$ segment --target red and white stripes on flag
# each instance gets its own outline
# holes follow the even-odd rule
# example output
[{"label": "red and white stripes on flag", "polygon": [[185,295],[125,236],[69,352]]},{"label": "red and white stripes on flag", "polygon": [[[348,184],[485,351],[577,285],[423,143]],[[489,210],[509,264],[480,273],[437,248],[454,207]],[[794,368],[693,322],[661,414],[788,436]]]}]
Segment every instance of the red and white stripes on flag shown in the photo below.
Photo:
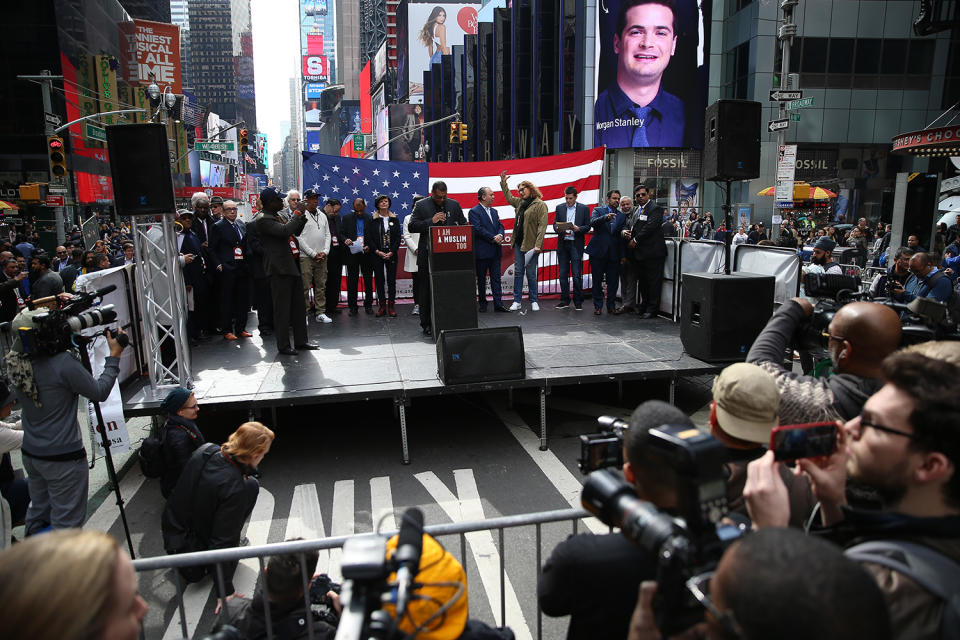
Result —
[{"label": "red and white stripes on flag", "polygon": [[[547,234],[539,260],[538,279],[543,286],[557,281],[556,255],[557,239],[553,226],[557,206],[564,203],[564,191],[569,185],[578,189],[578,202],[587,205],[591,212],[600,201],[600,188],[605,152],[603,147],[584,151],[527,159],[483,162],[443,163],[429,163],[430,186],[439,179],[447,184],[449,198],[456,200],[465,212],[477,204],[477,192],[482,187],[490,187],[495,193],[494,205],[507,232],[511,235],[514,225],[515,211],[506,201],[500,188],[500,172],[508,171],[508,185],[516,197],[517,184],[525,180],[535,185],[541,192],[549,214]],[[584,274],[589,273],[589,264],[584,264]],[[589,257],[584,255],[585,263]]]}]

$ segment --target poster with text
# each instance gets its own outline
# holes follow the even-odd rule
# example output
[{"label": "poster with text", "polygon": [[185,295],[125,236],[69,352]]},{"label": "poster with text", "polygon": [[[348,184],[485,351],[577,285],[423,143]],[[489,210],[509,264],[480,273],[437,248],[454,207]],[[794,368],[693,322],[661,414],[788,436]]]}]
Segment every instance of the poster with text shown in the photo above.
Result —
[{"label": "poster with text", "polygon": [[481,3],[409,3],[408,8],[407,28],[408,32],[408,53],[409,103],[423,103],[423,73],[429,69],[431,64],[440,62],[441,56],[451,54],[453,46],[463,44],[464,34],[477,34],[477,11],[481,8]]},{"label": "poster with text", "polygon": [[597,62],[594,146],[613,148],[649,147],[668,148],[702,148],[709,67],[710,3],[699,0],[669,0],[639,4],[634,0],[609,0],[605,4],[608,12],[598,11],[597,40],[601,44]]},{"label": "poster with text", "polygon": [[120,35],[121,54],[120,61],[122,76],[127,83],[136,86],[147,86],[154,80],[162,91],[169,85],[171,92],[181,94],[180,34],[178,25],[136,19],[129,22],[122,22],[118,24]]}]

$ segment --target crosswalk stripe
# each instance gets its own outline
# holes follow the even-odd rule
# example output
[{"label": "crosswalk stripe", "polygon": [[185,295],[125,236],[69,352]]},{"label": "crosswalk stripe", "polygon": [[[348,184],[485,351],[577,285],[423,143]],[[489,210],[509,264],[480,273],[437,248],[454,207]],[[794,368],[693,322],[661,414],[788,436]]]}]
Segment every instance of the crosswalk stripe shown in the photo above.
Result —
[{"label": "crosswalk stripe", "polygon": [[[295,486],[284,539],[285,541],[294,538],[317,539],[326,537],[317,491],[315,483]],[[320,549],[315,573],[327,573],[329,564],[329,551]]]},{"label": "crosswalk stripe", "polygon": [[[473,472],[469,469],[454,470],[457,493],[457,497],[445,486],[432,471],[414,475],[454,522],[475,521],[483,520],[485,516]],[[499,602],[500,555],[490,531],[479,531],[465,534],[479,572],[486,595],[495,619],[500,609]],[[511,580],[505,575],[504,582],[506,613],[506,622],[501,620],[498,624],[510,626],[518,640],[532,640],[532,636],[524,617]]]},{"label": "crosswalk stripe", "polygon": [[[244,533],[252,545],[266,544],[274,512],[274,498],[269,491],[261,487],[252,513]],[[213,578],[205,578],[201,581],[187,586],[183,594],[183,603],[187,626],[186,637],[191,637],[196,630],[207,602],[210,597],[216,573]],[[234,586],[237,592],[248,597],[252,597],[259,569],[259,561],[255,557],[240,561],[234,579]],[[163,640],[175,640],[184,637],[180,622],[179,612],[175,611],[173,616],[164,633]]]},{"label": "crosswalk stripe", "polygon": [[[111,490],[97,509],[84,524],[84,528],[108,533],[119,517],[119,510],[116,504],[115,493]],[[120,492],[125,504],[129,505],[144,482],[144,478],[138,465],[133,465],[120,482]]]},{"label": "crosswalk stripe", "polygon": [[394,515],[394,509],[390,478],[386,476],[370,478],[371,506],[372,523],[374,531],[390,531],[398,529]]},{"label": "crosswalk stripe", "polygon": [[[540,451],[539,446],[539,439],[519,414],[514,411],[504,408],[497,403],[489,403],[490,408],[494,411],[503,423],[571,507],[579,509],[583,507],[581,501],[582,484],[555,455],[552,450]],[[607,533],[610,529],[597,519],[592,517],[583,520],[585,526],[595,533]]]},{"label": "crosswalk stripe", "polygon": [[[354,480],[341,480],[334,483],[333,507],[332,509],[331,530],[331,536],[346,536],[355,534]],[[342,556],[342,550],[338,548],[330,550],[330,559],[327,573],[334,582],[342,582],[342,576],[340,572],[340,567]]]}]

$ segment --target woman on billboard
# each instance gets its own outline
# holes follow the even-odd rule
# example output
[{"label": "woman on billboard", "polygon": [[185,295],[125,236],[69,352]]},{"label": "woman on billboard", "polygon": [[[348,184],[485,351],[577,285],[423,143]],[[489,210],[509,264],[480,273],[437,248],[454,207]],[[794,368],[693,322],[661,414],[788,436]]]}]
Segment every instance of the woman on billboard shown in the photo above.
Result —
[{"label": "woman on billboard", "polygon": [[421,30],[419,38],[428,49],[430,57],[430,64],[439,63],[442,55],[450,54],[450,50],[446,43],[446,29],[445,24],[446,16],[446,12],[442,7],[438,6],[431,11],[426,22]]}]

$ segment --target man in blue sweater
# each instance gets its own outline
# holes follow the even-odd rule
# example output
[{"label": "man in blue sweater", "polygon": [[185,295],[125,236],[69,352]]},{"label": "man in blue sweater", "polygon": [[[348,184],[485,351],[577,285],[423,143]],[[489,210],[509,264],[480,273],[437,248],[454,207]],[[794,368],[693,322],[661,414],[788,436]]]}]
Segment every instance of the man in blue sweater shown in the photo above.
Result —
[{"label": "man in blue sweater", "polygon": [[43,530],[81,527],[85,519],[89,480],[85,451],[77,416],[78,395],[82,395],[94,401],[101,402],[107,399],[119,373],[119,358],[123,349],[119,342],[108,334],[107,339],[110,351],[101,374],[96,380],[73,353],[63,351],[50,356],[36,355],[30,358],[35,389],[17,387],[16,396],[22,407],[22,423],[24,435],[22,446],[23,464],[27,473],[31,502],[26,515],[26,531],[29,536]]},{"label": "man in blue sweater", "polygon": [[943,272],[933,265],[928,254],[924,252],[920,252],[913,255],[909,263],[909,270],[913,274],[904,287],[897,288],[892,291],[894,298],[900,302],[910,302],[919,297],[932,298],[940,302],[946,303],[952,292],[952,280]]}]

